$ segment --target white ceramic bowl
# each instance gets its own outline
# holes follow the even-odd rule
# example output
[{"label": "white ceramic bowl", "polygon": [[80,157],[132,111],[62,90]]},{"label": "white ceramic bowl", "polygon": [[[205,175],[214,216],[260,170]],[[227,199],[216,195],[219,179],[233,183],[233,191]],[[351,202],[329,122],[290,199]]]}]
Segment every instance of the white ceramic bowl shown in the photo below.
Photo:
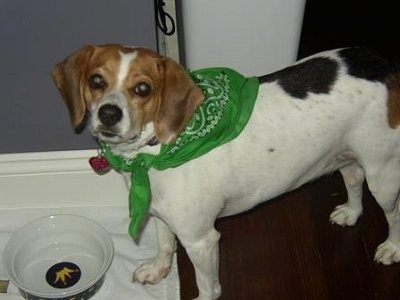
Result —
[{"label": "white ceramic bowl", "polygon": [[103,283],[105,275],[113,259],[114,250],[111,237],[100,225],[93,221],[83,217],[71,215],[55,215],[36,220],[24,226],[11,237],[4,250],[3,257],[3,263],[7,276],[13,284],[18,287],[23,297],[30,300],[49,299],[87,299],[96,293]]}]

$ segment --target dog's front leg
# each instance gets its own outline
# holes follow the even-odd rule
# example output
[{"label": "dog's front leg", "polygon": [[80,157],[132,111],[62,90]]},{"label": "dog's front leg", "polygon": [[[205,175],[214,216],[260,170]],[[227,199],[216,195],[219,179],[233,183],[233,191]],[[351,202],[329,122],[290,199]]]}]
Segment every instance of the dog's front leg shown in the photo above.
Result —
[{"label": "dog's front leg", "polygon": [[172,259],[174,253],[176,249],[175,236],[164,222],[156,217],[155,218],[155,222],[157,235],[158,251],[158,255],[154,258],[148,261],[143,264],[136,270],[133,275],[133,280],[144,284],[146,283],[155,284],[159,282],[168,275],[171,267]]},{"label": "dog's front leg", "polygon": [[210,300],[219,298],[221,294],[221,289],[218,276],[219,264],[219,252],[218,243],[220,235],[213,227],[204,235],[196,240],[188,241],[181,237],[180,238],[182,243],[185,248],[190,259],[195,269],[196,281],[199,291],[199,295],[197,300]]}]

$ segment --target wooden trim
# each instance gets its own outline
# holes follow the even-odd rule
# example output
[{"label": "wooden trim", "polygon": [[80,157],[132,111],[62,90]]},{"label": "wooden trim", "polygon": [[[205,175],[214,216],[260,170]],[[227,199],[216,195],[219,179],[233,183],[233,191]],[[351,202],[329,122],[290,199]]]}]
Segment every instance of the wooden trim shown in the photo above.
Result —
[{"label": "wooden trim", "polygon": [[61,151],[32,153],[0,154],[0,209],[30,207],[99,206],[127,205],[128,193],[121,175],[113,171],[105,175],[98,175],[92,171],[88,163],[88,159],[96,154],[97,150],[81,150],[77,151]]}]

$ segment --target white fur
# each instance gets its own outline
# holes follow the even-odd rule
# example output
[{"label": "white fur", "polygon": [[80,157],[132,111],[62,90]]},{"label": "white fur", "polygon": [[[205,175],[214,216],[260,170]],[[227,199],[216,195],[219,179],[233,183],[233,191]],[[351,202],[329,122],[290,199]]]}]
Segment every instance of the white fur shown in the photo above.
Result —
[{"label": "white fur", "polygon": [[[251,119],[239,137],[199,158],[178,167],[160,171],[151,169],[149,173],[152,192],[151,212],[158,220],[159,255],[136,270],[134,274],[135,280],[144,283],[158,283],[168,272],[175,249],[175,235],[179,238],[194,265],[199,293],[198,299],[217,299],[222,291],[218,279],[218,246],[219,234],[214,227],[215,218],[239,213],[249,209],[262,202],[294,189],[309,181],[336,170],[342,173],[348,193],[348,202],[336,208],[331,217],[331,222],[343,225],[354,225],[362,212],[362,182],[367,179],[370,190],[386,214],[390,228],[388,240],[377,249],[376,260],[386,265],[400,260],[400,221],[397,200],[400,189],[400,131],[389,127],[387,117],[387,90],[384,84],[346,75],[344,64],[339,61],[341,66],[334,88],[327,94],[309,94],[305,100],[296,99],[287,94],[276,82],[265,83],[260,86],[259,94]],[[335,51],[319,54],[339,60]],[[128,60],[123,60],[122,75],[125,69]],[[118,152],[128,154],[119,147]],[[143,136],[149,136],[152,128]],[[121,105],[128,105],[123,100]]]},{"label": "white fur", "polygon": [[116,90],[118,90],[122,88],[125,79],[128,74],[129,68],[132,62],[137,56],[137,52],[131,52],[133,53],[129,53],[125,54],[121,53],[120,52],[121,58],[120,64],[117,76]]},{"label": "white fur", "polygon": [[[121,121],[116,125],[115,131],[119,134],[113,138],[109,138],[109,141],[115,143],[119,143],[122,139],[123,141],[132,139],[138,134],[131,129],[131,123],[129,117],[130,116],[129,107],[128,103],[122,91],[123,84],[125,79],[128,74],[130,64],[135,60],[137,56],[137,52],[133,52],[126,54],[120,53],[121,58],[118,71],[117,76],[116,86],[106,95],[99,100],[91,104],[90,110],[92,115],[97,116],[99,110],[103,105],[107,104],[111,104],[116,105],[121,108],[123,113],[123,117]],[[91,132],[95,135],[100,139],[105,139],[97,129],[101,124],[100,120],[97,118],[91,118],[90,126]]]}]

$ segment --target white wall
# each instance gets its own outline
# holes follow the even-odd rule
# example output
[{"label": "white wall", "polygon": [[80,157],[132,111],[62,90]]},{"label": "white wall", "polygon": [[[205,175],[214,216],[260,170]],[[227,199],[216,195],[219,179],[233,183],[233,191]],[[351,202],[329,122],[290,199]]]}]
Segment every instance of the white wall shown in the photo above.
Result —
[{"label": "white wall", "polygon": [[227,66],[232,67],[248,75],[262,75],[274,71],[291,63],[296,60],[304,8],[306,0],[182,0],[182,12],[184,33],[185,55],[187,67],[193,69],[211,66]]}]

